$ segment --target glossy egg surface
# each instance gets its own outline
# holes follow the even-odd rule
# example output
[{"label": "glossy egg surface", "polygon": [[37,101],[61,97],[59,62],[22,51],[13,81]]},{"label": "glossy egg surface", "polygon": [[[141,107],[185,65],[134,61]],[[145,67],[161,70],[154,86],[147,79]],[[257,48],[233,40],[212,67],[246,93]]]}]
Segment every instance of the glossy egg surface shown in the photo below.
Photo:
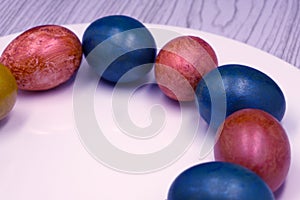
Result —
[{"label": "glossy egg surface", "polygon": [[239,200],[273,200],[274,198],[272,192],[262,179],[250,170],[239,165],[223,162],[210,162],[206,163],[203,163],[192,167],[184,171],[178,175],[171,185],[168,194],[168,200]]},{"label": "glossy egg surface", "polygon": [[289,170],[291,159],[291,153],[289,141],[286,133],[281,124],[270,114],[261,110],[255,109],[243,109],[234,113],[228,117],[226,119],[223,126],[221,126],[218,132],[219,137],[215,145],[214,150],[215,160],[230,162],[242,165],[250,169],[259,175],[269,186],[273,191],[277,190],[285,180]]},{"label": "glossy egg surface", "polygon": [[[227,116],[238,110],[246,108],[254,108],[264,110],[272,115],[280,121],[284,115],[286,107],[285,97],[282,91],[275,81],[272,80],[269,76],[258,70],[244,65],[236,64],[229,64],[221,66],[207,74],[198,84],[196,90],[196,94],[199,107],[199,111],[204,120],[209,123],[210,122],[213,110],[215,116]],[[219,109],[221,104],[225,104],[226,109]],[[216,102],[213,105],[212,102]]]},{"label": "glossy egg surface", "polygon": [[190,101],[194,100],[195,95],[194,94],[195,89],[198,83],[203,76],[213,69],[216,68],[218,63],[216,54],[211,46],[204,40],[198,37],[194,36],[180,36],[169,41],[160,51],[156,59],[155,70],[155,77],[158,84],[160,88],[164,94],[172,99],[179,101]]},{"label": "glossy egg surface", "polygon": [[83,51],[88,63],[96,72],[99,75],[104,79],[111,82],[129,82],[137,80],[145,76],[152,68],[155,61],[156,53],[156,43],[151,33],[142,23],[135,19],[127,16],[119,15],[111,15],[99,19],[90,24],[85,31],[83,37]]},{"label": "glossy egg surface", "polygon": [[17,96],[17,84],[15,79],[11,72],[10,72],[8,68],[1,64],[0,65],[0,120],[1,120],[6,117],[13,108],[16,102]]},{"label": "glossy egg surface", "polygon": [[58,25],[44,25],[29,29],[14,39],[6,48],[2,54],[0,62],[7,66],[16,78],[19,89],[35,91],[51,89],[69,80],[79,67],[81,62],[82,52],[81,42],[73,32],[66,28]]}]

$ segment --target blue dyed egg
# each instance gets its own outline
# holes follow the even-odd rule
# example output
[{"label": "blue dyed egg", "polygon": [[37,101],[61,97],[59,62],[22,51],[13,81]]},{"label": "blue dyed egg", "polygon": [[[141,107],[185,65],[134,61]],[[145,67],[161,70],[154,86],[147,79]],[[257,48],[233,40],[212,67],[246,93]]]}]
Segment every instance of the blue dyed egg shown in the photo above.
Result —
[{"label": "blue dyed egg", "polygon": [[216,127],[229,115],[238,110],[246,108],[253,108],[262,110],[272,115],[280,121],[283,117],[285,112],[286,106],[284,95],[279,87],[270,77],[258,70],[247,66],[236,64],[227,64],[219,67],[213,70],[205,76],[203,78],[198,84],[196,88],[196,95],[200,114],[207,123],[210,123],[212,118],[220,123],[215,125]]},{"label": "blue dyed egg", "polygon": [[134,81],[144,76],[151,70],[155,61],[156,53],[156,43],[150,31],[139,21],[130,17],[121,15],[113,15],[101,18],[95,21],[88,26],[84,33],[82,42],[83,52],[89,65],[104,79],[115,83],[119,81],[126,82]]},{"label": "blue dyed egg", "polygon": [[274,198],[272,191],[260,177],[253,172],[239,165],[225,162],[209,162],[207,163],[200,164],[186,170],[176,177],[171,186],[168,193],[168,200],[232,200],[273,200]]}]

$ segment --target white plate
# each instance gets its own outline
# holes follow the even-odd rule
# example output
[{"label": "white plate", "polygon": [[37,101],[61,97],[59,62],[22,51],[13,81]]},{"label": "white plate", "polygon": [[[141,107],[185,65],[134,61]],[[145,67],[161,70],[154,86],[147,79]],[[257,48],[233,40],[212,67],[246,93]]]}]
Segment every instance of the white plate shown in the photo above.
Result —
[{"label": "white plate", "polygon": [[[192,104],[186,104],[181,107],[164,96],[156,86],[146,86],[134,91],[135,87],[120,88],[116,94],[113,87],[102,82],[96,89],[93,99],[95,116],[90,116],[91,120],[95,119],[108,141],[117,148],[132,154],[138,154],[145,158],[153,153],[158,152],[168,147],[178,135],[178,130],[181,125],[181,114],[186,112],[192,114],[186,119],[187,115],[183,114],[182,119],[194,123],[198,132],[196,137],[190,132],[186,142],[187,148],[179,151],[178,156],[167,158],[165,153],[159,160],[169,159],[173,162],[162,165],[147,167],[147,163],[134,163],[140,166],[138,173],[130,173],[126,167],[133,165],[124,157],[111,158],[120,160],[119,164],[113,165],[107,160],[98,160],[81,138],[84,133],[78,134],[74,114],[82,111],[75,105],[73,90],[75,81],[70,82],[50,91],[33,93],[29,92],[19,92],[17,103],[8,118],[0,122],[0,199],[13,200],[24,199],[39,200],[37,199],[50,200],[64,199],[83,200],[101,199],[110,200],[120,199],[141,200],[166,200],[169,185],[179,173],[190,166],[199,163],[213,160],[212,152],[205,157],[200,155],[201,145],[205,135],[206,126],[204,122],[195,115],[194,108]],[[300,112],[298,87],[300,86],[300,74],[299,70],[287,63],[271,55],[249,46],[226,38],[203,32],[184,28],[147,24],[154,36],[159,48],[172,38],[181,35],[195,35],[201,37],[211,44],[217,53],[220,65],[231,63],[245,64],[256,68],[267,74],[276,81],[283,91],[287,101],[287,109],[282,123],[288,134],[292,150],[292,161],[290,170],[284,186],[276,194],[276,199],[295,200],[300,199],[300,192],[298,188],[300,177],[299,169],[300,165],[300,136]],[[142,127],[151,124],[150,110],[153,106],[158,105],[165,110],[165,122],[157,134],[153,136],[145,138],[135,135],[129,136],[120,131],[125,129],[117,118],[120,114],[113,116],[112,95],[116,95],[128,103],[128,111],[132,122]],[[88,24],[81,24],[67,26],[81,38],[84,31]],[[0,38],[0,53],[6,46],[17,34]],[[101,149],[111,156],[115,155],[103,147],[95,147]],[[147,80],[153,81],[152,72]],[[82,68],[87,67],[83,60]],[[154,113],[154,117],[162,116]]]}]

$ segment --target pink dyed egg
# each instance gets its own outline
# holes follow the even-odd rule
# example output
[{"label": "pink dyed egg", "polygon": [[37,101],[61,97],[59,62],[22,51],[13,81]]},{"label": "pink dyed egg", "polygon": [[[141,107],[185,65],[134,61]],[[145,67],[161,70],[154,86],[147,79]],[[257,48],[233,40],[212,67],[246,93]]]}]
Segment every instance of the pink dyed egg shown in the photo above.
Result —
[{"label": "pink dyed egg", "polygon": [[261,110],[255,109],[243,109],[232,114],[225,119],[224,125],[219,128],[218,133],[220,134],[217,142],[214,148],[214,153],[216,161],[225,161],[239,164],[250,169],[258,174],[269,186],[273,191],[277,190],[282,184],[286,178],[290,165],[291,159],[290,144],[286,132],[278,121],[271,115]]},{"label": "pink dyed egg", "polygon": [[198,83],[204,75],[213,69],[217,67],[218,63],[217,61],[217,57],[213,49],[207,42],[200,38],[195,36],[182,36],[174,39],[168,42],[160,51],[156,59],[155,68],[155,74],[156,80],[159,86],[163,93],[172,99],[180,101],[190,101],[194,100],[194,91]]},{"label": "pink dyed egg", "polygon": [[36,91],[41,90],[45,90],[53,88],[67,81],[74,73],[80,65],[82,57],[82,49],[80,41],[76,35],[68,29],[57,25],[45,25],[32,28],[19,35],[9,44],[2,54],[0,61],[2,63],[8,67],[16,79],[19,89]]}]

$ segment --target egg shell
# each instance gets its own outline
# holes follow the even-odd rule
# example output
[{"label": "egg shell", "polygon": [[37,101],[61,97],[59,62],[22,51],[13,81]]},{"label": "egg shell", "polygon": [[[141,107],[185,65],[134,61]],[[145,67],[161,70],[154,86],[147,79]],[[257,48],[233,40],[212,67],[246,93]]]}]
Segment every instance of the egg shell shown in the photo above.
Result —
[{"label": "egg shell", "polygon": [[258,70],[248,66],[237,64],[230,64],[226,65],[220,66],[210,72],[201,80],[197,86],[196,91],[197,100],[199,108],[199,111],[202,117],[207,123],[211,123],[211,116],[217,116],[213,119],[216,121],[216,129],[222,123],[227,116],[238,110],[246,108],[254,108],[264,110],[272,115],[280,121],[283,117],[286,109],[286,104],[284,95],[277,83],[264,73]]},{"label": "egg shell", "polygon": [[286,132],[278,121],[271,115],[261,110],[255,109],[242,109],[232,114],[225,120],[224,125],[219,128],[218,133],[219,136],[214,148],[214,153],[216,161],[224,161],[239,164],[250,169],[259,175],[269,186],[275,192],[282,184],[286,178],[289,170],[291,159],[290,144]]},{"label": "egg shell", "polygon": [[144,77],[152,70],[155,61],[156,53],[156,43],[150,31],[139,21],[131,17],[120,15],[113,15],[100,18],[91,23],[87,28],[84,33],[82,41],[83,49],[84,54],[88,63],[100,77],[112,83],[123,82],[130,82],[135,81]]},{"label": "egg shell", "polygon": [[1,57],[0,62],[7,66],[16,78],[19,89],[34,91],[45,90],[53,88],[69,80],[79,67],[82,59],[82,50],[81,43],[77,36],[73,32],[66,28],[58,25],[44,25],[31,28],[21,34],[12,41],[9,44],[3,52]]},{"label": "egg shell", "polygon": [[272,192],[262,179],[253,172],[242,166],[230,163],[222,162],[209,162],[196,165],[184,171],[176,177],[171,186],[168,193],[168,200],[193,200],[191,199],[217,200],[273,200],[274,197]]},{"label": "egg shell", "polygon": [[11,111],[13,108],[16,102],[17,98],[17,85],[16,81],[14,77],[8,68],[0,63],[0,120],[4,119]]},{"label": "egg shell", "polygon": [[172,99],[179,101],[190,101],[194,100],[194,94],[196,86],[202,77],[207,73],[213,69],[217,67],[218,63],[216,54],[211,46],[204,40],[198,37],[194,36],[180,36],[169,41],[160,51],[156,59],[155,68],[155,77],[158,84],[163,93]]}]

